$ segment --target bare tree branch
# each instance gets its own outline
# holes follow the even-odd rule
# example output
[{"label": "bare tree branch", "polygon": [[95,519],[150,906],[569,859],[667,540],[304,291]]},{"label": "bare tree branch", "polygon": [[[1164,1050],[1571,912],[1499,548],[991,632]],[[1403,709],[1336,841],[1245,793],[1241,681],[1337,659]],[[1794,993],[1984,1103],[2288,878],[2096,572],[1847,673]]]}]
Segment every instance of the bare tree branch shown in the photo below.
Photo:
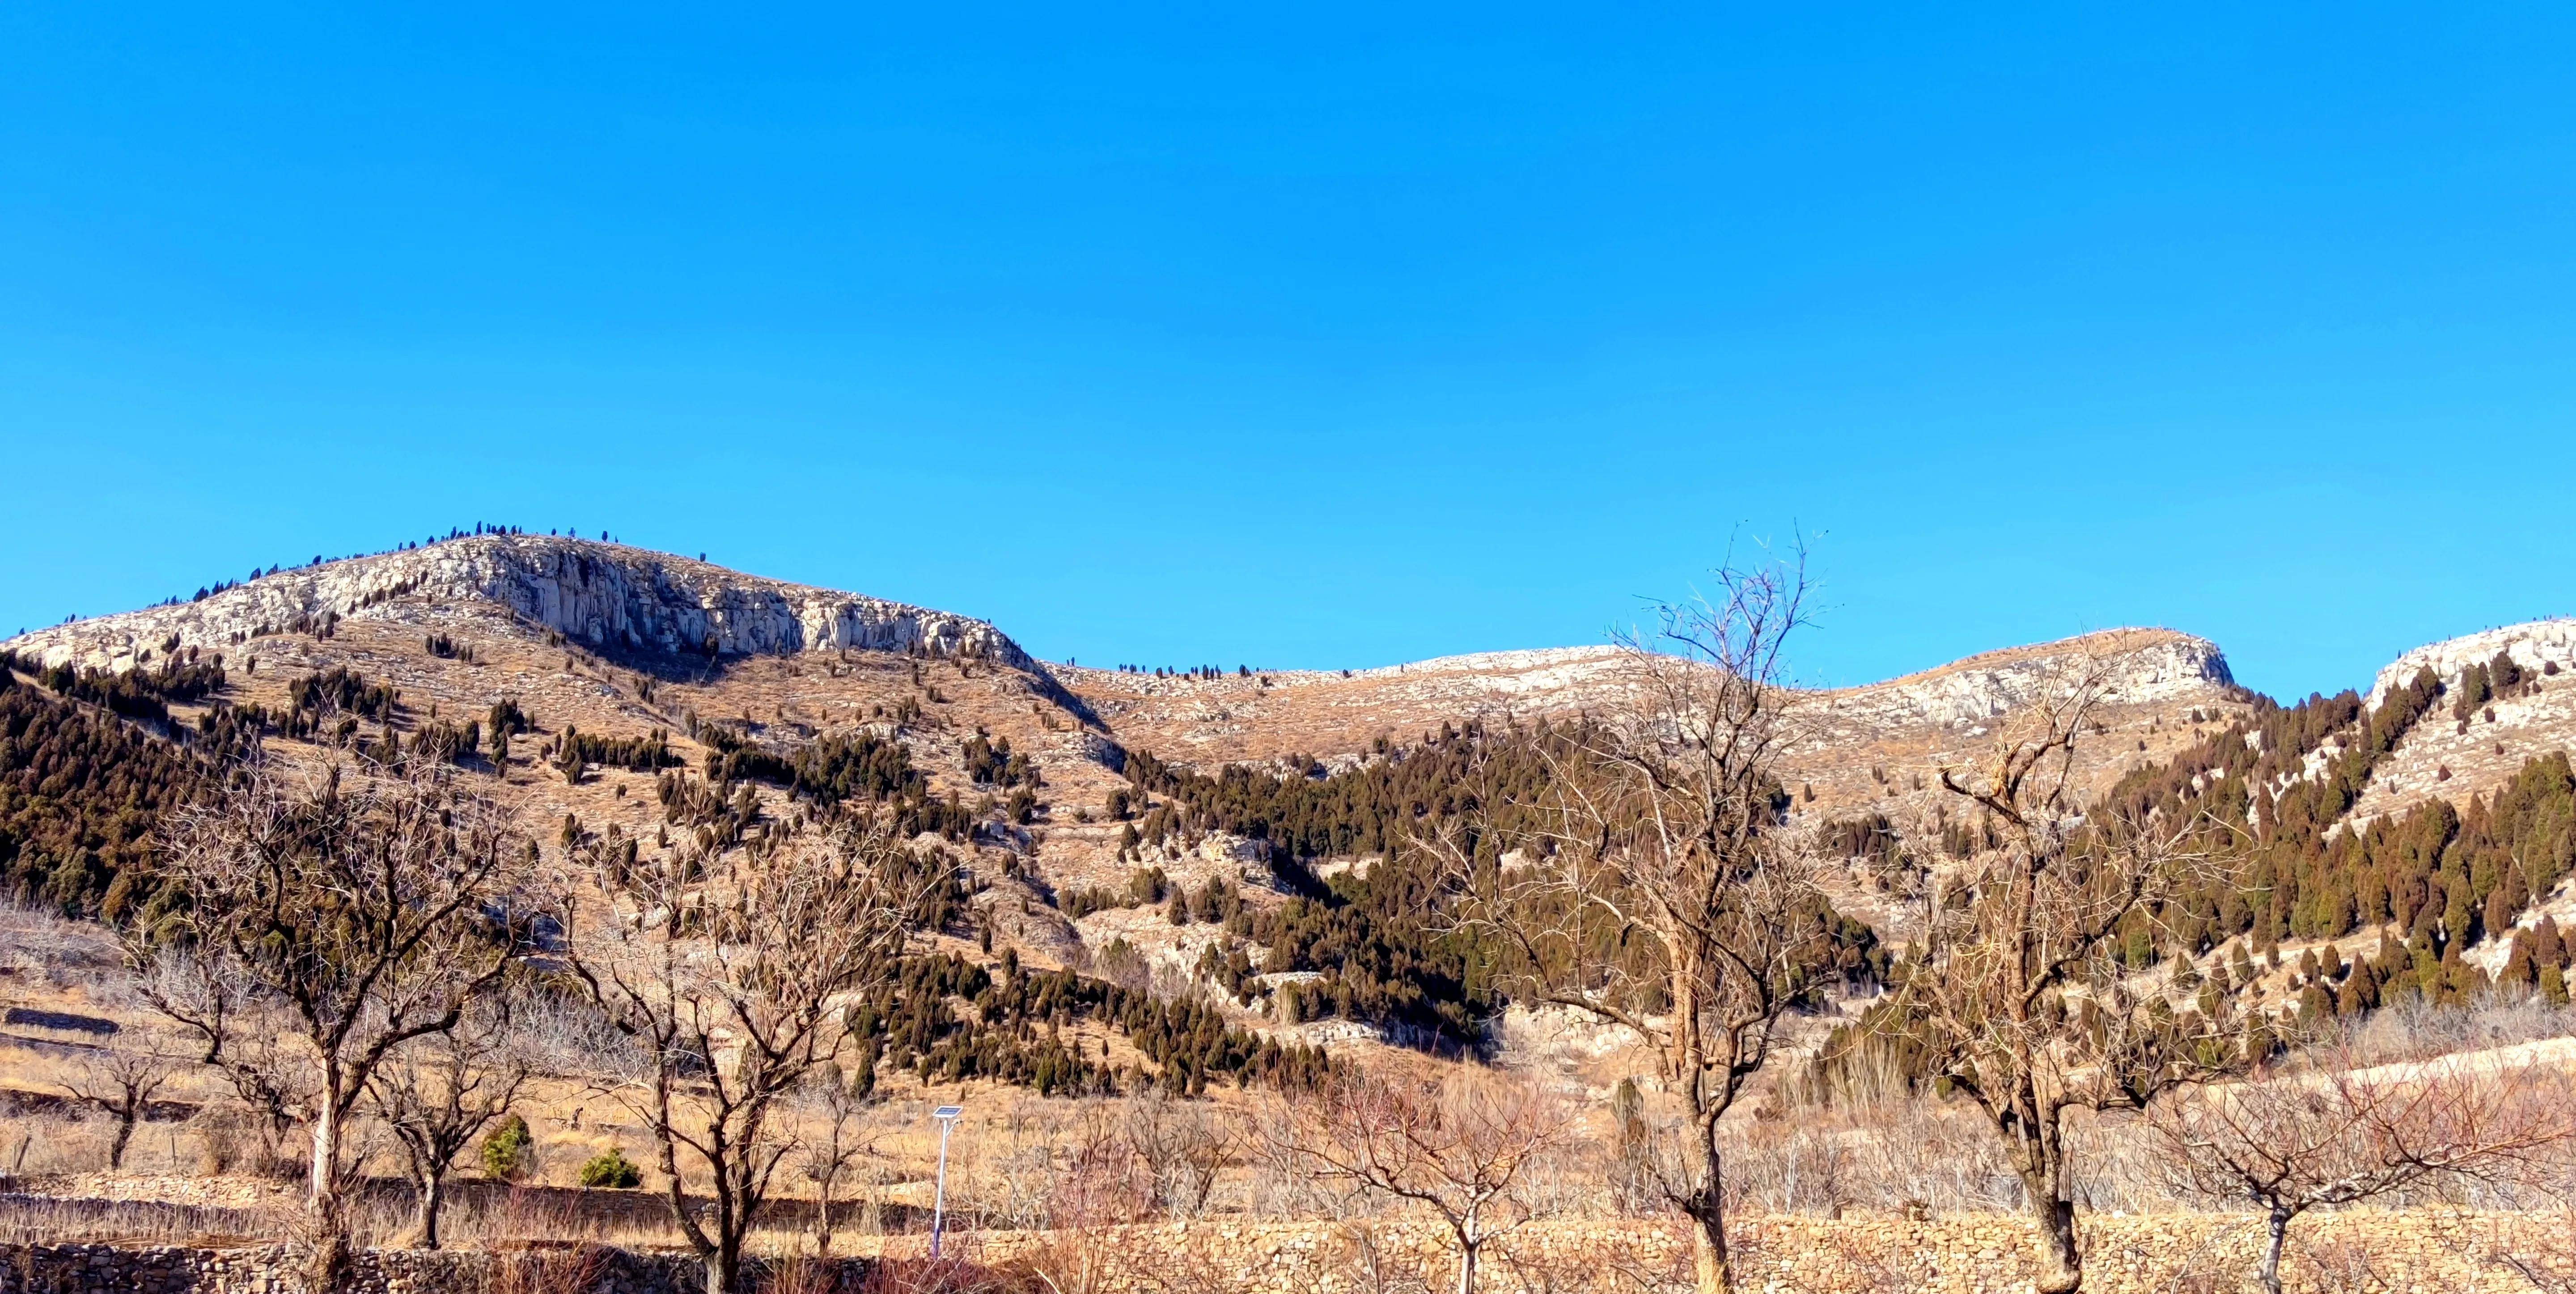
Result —
[{"label": "bare tree branch", "polygon": [[2216,1075],[2235,1059],[2236,1020],[2208,1018],[2168,1000],[2163,983],[2130,974],[2117,958],[2126,925],[2160,920],[2163,909],[2210,861],[2192,850],[2186,825],[2088,817],[2076,801],[2078,753],[2112,684],[2107,663],[2087,657],[2061,671],[2034,702],[2010,718],[1981,765],[1941,769],[1941,786],[1977,807],[2000,839],[2000,847],[1919,879],[1914,896],[1922,940],[1876,1020],[1910,1049],[1923,1069],[1973,1101],[2002,1138],[2038,1227],[2041,1292],[2067,1294],[2081,1284],[2064,1118],[2066,1110],[2139,1110],[2168,1088]]},{"label": "bare tree branch", "polygon": [[[495,986],[527,944],[527,911],[518,905],[530,855],[500,808],[440,765],[394,766],[372,776],[337,764],[300,773],[257,761],[237,769],[224,793],[169,818],[160,853],[190,900],[178,916],[150,931],[127,931],[128,956],[147,974],[146,998],[204,1040],[210,1062],[223,1068],[246,1099],[277,1121],[298,1112],[312,1131],[309,1199],[325,1269],[336,1263],[347,1161],[346,1126],[369,1081],[395,1047],[454,1027],[470,1003]],[[281,1033],[270,1022],[278,1015],[293,1023]]]},{"label": "bare tree branch", "polygon": [[[617,1028],[636,1041],[648,1060],[641,1078],[618,1095],[655,1135],[676,1224],[707,1264],[710,1294],[730,1294],[738,1287],[743,1242],[792,1146],[776,1114],[779,1104],[840,1052],[847,1035],[844,1005],[894,976],[916,923],[951,880],[938,862],[918,857],[893,835],[889,817],[861,815],[790,837],[775,848],[710,855],[687,846],[634,859],[590,849],[568,862],[557,907],[572,970]],[[687,1204],[683,1156],[710,1180],[712,1204],[702,1216]]]},{"label": "bare tree branch", "polygon": [[[1510,832],[1492,811],[1420,844],[1446,860],[1464,900],[1460,925],[1502,950],[1502,987],[1518,1000],[1571,1006],[1632,1030],[1658,1053],[1665,1088],[1681,1102],[1686,1130],[1685,1172],[1666,1183],[1671,1200],[1694,1219],[1698,1275],[1704,1294],[1729,1287],[1718,1123],[1770,1058],[1780,1022],[1832,967],[1834,917],[1818,886],[1813,852],[1787,828],[1779,759],[1797,738],[1797,693],[1785,685],[1782,648],[1804,619],[1808,588],[1800,550],[1784,560],[1717,571],[1717,596],[1662,608],[1658,633],[1625,641],[1624,701],[1569,728],[1532,734],[1550,773],[1534,830]],[[1509,804],[1510,788],[1492,786],[1477,793],[1488,807]]]}]

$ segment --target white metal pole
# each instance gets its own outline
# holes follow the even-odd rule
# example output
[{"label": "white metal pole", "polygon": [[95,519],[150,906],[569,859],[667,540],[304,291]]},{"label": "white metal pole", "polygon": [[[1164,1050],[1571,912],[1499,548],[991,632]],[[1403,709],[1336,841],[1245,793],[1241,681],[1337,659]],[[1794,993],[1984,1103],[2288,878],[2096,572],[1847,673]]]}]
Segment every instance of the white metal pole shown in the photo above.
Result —
[{"label": "white metal pole", "polygon": [[940,1256],[942,1229],[944,1218],[944,1194],[945,1160],[949,1136],[954,1124],[954,1119],[941,1119],[942,1131],[934,1199],[934,1226],[929,1253],[934,1260]]}]

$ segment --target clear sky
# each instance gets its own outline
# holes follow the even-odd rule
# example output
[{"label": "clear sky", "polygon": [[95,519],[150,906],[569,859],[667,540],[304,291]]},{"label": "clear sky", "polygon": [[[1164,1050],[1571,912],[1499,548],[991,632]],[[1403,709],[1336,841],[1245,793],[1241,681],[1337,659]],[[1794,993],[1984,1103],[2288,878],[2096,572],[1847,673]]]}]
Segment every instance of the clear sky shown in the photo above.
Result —
[{"label": "clear sky", "polygon": [[2408,645],[2576,607],[2576,96],[2568,88],[2576,12],[2557,6],[1686,6],[852,7],[438,6],[429,14],[148,4],[0,6],[0,632],[139,605],[262,565],[381,547],[475,521],[582,528],[747,569],[990,617],[1039,655],[1098,663],[1359,666],[1463,651],[1597,641],[1650,596],[1679,594],[1738,537],[1812,535],[1828,612],[1797,655],[1812,682],[1882,678],[1982,649],[2122,624],[2164,624],[2218,639],[2245,682],[2282,696],[2355,684]]}]

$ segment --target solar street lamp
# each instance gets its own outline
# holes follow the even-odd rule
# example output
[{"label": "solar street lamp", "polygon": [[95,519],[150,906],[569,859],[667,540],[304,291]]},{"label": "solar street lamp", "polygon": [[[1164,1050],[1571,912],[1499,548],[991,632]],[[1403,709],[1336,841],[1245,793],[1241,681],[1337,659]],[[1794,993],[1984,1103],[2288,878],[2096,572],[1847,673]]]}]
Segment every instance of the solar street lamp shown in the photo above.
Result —
[{"label": "solar street lamp", "polygon": [[941,1126],[939,1157],[934,1196],[934,1222],[929,1254],[934,1260],[940,1256],[942,1231],[944,1220],[944,1190],[946,1153],[950,1134],[958,1117],[962,1114],[962,1105],[942,1105],[933,1111],[932,1116]]}]

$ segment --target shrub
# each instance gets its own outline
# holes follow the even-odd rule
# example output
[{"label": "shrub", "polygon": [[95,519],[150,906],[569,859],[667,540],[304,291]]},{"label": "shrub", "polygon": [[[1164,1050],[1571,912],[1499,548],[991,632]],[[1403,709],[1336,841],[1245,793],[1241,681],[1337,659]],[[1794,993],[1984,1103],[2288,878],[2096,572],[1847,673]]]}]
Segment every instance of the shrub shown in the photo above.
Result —
[{"label": "shrub", "polygon": [[504,1118],[482,1142],[480,1152],[485,1174],[494,1181],[511,1181],[519,1179],[533,1167],[533,1138],[526,1121],[515,1113]]},{"label": "shrub", "polygon": [[613,1147],[585,1162],[579,1172],[579,1184],[586,1188],[634,1189],[641,1185],[642,1177],[641,1169],[625,1157],[620,1149]]}]

